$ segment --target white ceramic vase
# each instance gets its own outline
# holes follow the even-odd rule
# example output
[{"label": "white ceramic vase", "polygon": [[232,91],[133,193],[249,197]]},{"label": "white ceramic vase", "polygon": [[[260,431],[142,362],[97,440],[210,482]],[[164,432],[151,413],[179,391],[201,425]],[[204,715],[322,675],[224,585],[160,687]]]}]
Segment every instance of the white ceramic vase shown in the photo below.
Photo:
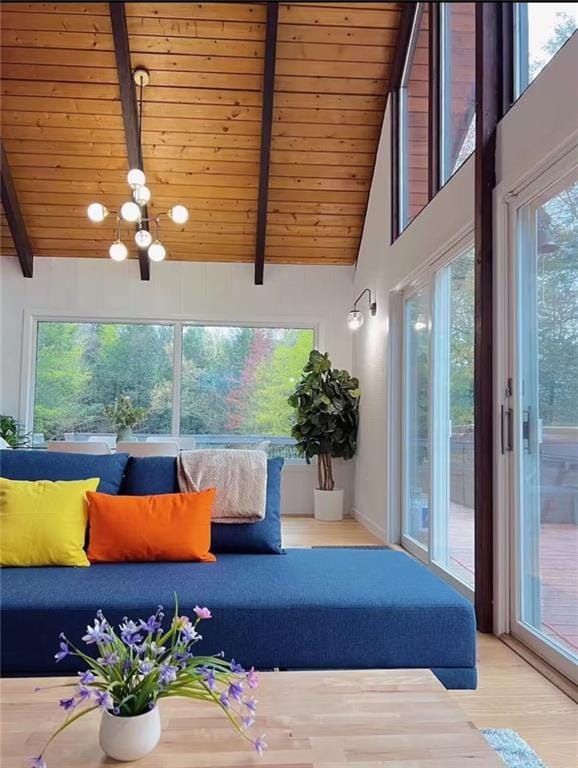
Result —
[{"label": "white ceramic vase", "polygon": [[327,490],[314,489],[314,511],[315,519],[322,521],[339,521],[343,519],[343,489],[328,491]]},{"label": "white ceramic vase", "polygon": [[151,752],[159,742],[161,734],[161,725],[158,705],[151,710],[141,715],[130,717],[116,716],[107,711],[103,713],[100,726],[99,740],[102,750],[110,757],[120,761],[132,761],[140,759]]}]

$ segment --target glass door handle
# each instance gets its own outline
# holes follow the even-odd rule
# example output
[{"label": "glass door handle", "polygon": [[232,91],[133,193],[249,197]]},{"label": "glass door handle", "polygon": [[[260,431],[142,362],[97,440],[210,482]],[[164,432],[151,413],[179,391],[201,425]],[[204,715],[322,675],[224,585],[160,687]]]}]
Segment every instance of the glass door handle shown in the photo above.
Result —
[{"label": "glass door handle", "polygon": [[505,409],[503,405],[501,407],[501,453],[503,454],[513,451],[513,409],[511,408]]}]

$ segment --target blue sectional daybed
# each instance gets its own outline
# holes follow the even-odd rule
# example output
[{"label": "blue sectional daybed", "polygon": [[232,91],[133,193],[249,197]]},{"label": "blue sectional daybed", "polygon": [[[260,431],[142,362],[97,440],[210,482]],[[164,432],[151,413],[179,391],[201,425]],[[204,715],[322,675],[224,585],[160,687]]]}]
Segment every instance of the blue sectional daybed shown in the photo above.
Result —
[{"label": "blue sectional daybed", "polygon": [[[217,563],[122,563],[93,565],[88,568],[3,568],[1,575],[1,659],[3,675],[60,674],[77,669],[69,659],[55,666],[53,658],[60,631],[77,640],[100,607],[112,622],[120,622],[125,615],[136,618],[148,616],[159,603],[170,609],[176,590],[184,614],[197,604],[210,606],[215,618],[203,625],[204,639],[199,649],[210,653],[222,650],[244,664],[263,669],[400,668],[430,668],[448,688],[475,688],[475,620],[471,604],[405,553],[386,550],[339,549],[288,550],[285,555],[280,548],[279,492],[282,460],[269,460],[266,520],[254,525],[213,526],[213,548]],[[176,492],[175,459],[131,459],[127,466],[125,458],[69,455],[70,463],[60,457],[58,469],[47,452],[5,451],[0,453],[0,475],[14,479],[36,479],[39,472],[47,479],[77,479],[96,475],[94,460],[99,459],[99,476],[112,481],[105,492],[115,492],[121,461],[125,466],[120,475],[120,494],[138,494]],[[104,470],[105,466],[117,473],[112,480]]]}]

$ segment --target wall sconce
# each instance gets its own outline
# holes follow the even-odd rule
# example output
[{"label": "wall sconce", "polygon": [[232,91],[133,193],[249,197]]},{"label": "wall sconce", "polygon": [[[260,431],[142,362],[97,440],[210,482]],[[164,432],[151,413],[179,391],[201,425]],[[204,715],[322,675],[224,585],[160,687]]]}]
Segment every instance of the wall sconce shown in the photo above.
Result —
[{"label": "wall sconce", "polygon": [[370,289],[365,289],[358,297],[355,301],[352,309],[347,316],[347,323],[350,330],[355,331],[359,329],[363,324],[365,319],[363,313],[357,309],[357,305],[364,295],[368,294],[369,307],[371,316],[375,316],[377,311],[377,304],[372,298]]}]

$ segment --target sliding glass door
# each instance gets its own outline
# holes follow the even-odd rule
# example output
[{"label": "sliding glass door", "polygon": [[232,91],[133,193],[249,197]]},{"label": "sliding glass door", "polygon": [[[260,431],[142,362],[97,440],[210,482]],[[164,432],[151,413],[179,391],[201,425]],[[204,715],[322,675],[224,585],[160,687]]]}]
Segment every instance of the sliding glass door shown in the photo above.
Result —
[{"label": "sliding glass door", "polygon": [[515,373],[513,380],[514,448],[511,465],[514,490],[512,567],[516,598],[512,607],[512,631],[562,669],[570,670],[572,661],[578,661],[578,176],[574,171],[543,190],[529,189],[524,202],[516,208],[511,223],[516,236],[513,257],[514,295],[512,369]]},{"label": "sliding glass door", "polygon": [[405,300],[404,313],[404,433],[404,536],[408,547],[414,551],[418,550],[420,555],[426,558],[429,547],[429,516],[431,504],[430,457],[430,293],[429,287],[422,287]]},{"label": "sliding glass door", "polygon": [[460,248],[453,252],[444,264],[430,274],[419,287],[404,296],[402,373],[403,411],[402,447],[403,505],[402,543],[408,550],[449,579],[465,593],[471,593],[474,583],[474,456],[473,379],[474,335],[474,248]]}]

